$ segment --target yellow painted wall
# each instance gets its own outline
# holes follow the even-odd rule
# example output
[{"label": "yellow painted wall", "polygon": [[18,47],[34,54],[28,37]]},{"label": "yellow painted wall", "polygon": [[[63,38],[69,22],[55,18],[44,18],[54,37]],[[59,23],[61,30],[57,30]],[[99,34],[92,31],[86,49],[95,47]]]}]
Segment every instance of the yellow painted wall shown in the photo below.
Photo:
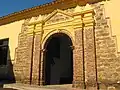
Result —
[{"label": "yellow painted wall", "polygon": [[[105,8],[105,15],[106,17],[110,17],[112,31],[112,35],[116,35],[117,39],[118,51],[120,51],[120,14],[119,5],[120,1],[118,0],[109,0],[111,1],[106,1],[104,2]],[[10,54],[12,60],[14,59],[15,51],[16,46],[17,48],[18,40],[18,34],[20,33],[22,24],[23,24],[24,20],[20,20],[22,21],[17,21],[12,23],[0,26],[0,39],[9,38],[9,42]]]},{"label": "yellow painted wall", "polygon": [[105,4],[105,13],[106,17],[110,17],[111,26],[112,30],[112,35],[116,35],[117,38],[118,50],[120,53],[120,0],[109,0],[111,1],[106,1]]},{"label": "yellow painted wall", "polygon": [[12,61],[14,59],[15,51],[16,46],[17,48],[18,40],[18,34],[20,33],[22,24],[24,21],[25,20],[20,20],[22,21],[17,21],[12,23],[0,26],[0,39],[9,38],[9,43],[10,55]]}]

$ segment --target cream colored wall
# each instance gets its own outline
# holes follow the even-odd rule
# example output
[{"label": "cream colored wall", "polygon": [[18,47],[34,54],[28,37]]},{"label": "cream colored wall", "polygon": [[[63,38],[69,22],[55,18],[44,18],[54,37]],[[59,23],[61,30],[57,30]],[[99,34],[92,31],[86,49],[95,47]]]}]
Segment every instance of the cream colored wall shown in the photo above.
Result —
[{"label": "cream colored wall", "polygon": [[14,59],[15,51],[16,46],[17,48],[18,40],[18,34],[20,33],[22,24],[24,21],[25,20],[20,20],[22,21],[17,21],[12,23],[0,26],[0,39],[9,38],[9,43],[10,55],[12,61]]},{"label": "cream colored wall", "polygon": [[111,26],[112,30],[112,35],[116,35],[117,39],[118,50],[120,53],[120,7],[119,9],[120,5],[120,0],[109,0],[111,1],[106,1],[105,4],[105,13],[107,17],[110,17]]}]

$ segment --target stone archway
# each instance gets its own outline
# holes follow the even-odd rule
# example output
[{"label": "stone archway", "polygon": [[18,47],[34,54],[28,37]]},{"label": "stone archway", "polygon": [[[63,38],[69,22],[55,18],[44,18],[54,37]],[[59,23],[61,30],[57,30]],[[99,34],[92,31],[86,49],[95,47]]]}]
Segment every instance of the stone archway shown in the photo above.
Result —
[{"label": "stone archway", "polygon": [[44,73],[45,85],[58,84],[72,84],[73,78],[73,54],[72,47],[71,49],[72,43],[71,38],[67,35],[63,33],[58,33],[51,35],[47,40],[44,46],[44,47],[46,50],[46,52],[44,54],[44,62],[43,66],[44,70],[43,71]]}]

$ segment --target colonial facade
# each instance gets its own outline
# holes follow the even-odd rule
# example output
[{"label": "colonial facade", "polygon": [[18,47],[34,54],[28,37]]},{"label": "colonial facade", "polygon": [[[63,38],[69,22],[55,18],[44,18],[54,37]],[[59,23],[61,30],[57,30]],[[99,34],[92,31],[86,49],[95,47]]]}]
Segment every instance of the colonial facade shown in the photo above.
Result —
[{"label": "colonial facade", "polygon": [[119,11],[116,11],[114,6],[119,5],[118,1],[112,0],[107,1],[97,0],[55,0],[55,1],[39,6],[28,9],[2,17],[0,19],[0,66],[0,75],[1,79],[13,80],[13,78],[17,82],[40,85],[63,84],[72,84],[73,87],[78,87],[82,89],[96,90],[100,89],[107,90],[119,90],[120,84],[120,53],[119,55],[120,47],[120,42],[118,39],[120,38],[119,23],[120,18],[119,17]]}]

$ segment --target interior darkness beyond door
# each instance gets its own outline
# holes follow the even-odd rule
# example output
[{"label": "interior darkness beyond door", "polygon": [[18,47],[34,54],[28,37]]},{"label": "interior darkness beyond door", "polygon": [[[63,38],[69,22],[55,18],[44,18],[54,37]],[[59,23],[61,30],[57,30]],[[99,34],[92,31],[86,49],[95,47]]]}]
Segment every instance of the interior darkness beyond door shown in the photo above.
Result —
[{"label": "interior darkness beyond door", "polygon": [[61,34],[57,35],[55,35],[51,36],[51,37],[48,41],[46,47],[47,53],[46,51],[45,60],[45,83],[46,85],[57,84],[72,84],[73,76],[73,57],[72,57],[73,55],[72,50],[70,46],[72,46],[72,43],[70,39],[67,35]]}]

